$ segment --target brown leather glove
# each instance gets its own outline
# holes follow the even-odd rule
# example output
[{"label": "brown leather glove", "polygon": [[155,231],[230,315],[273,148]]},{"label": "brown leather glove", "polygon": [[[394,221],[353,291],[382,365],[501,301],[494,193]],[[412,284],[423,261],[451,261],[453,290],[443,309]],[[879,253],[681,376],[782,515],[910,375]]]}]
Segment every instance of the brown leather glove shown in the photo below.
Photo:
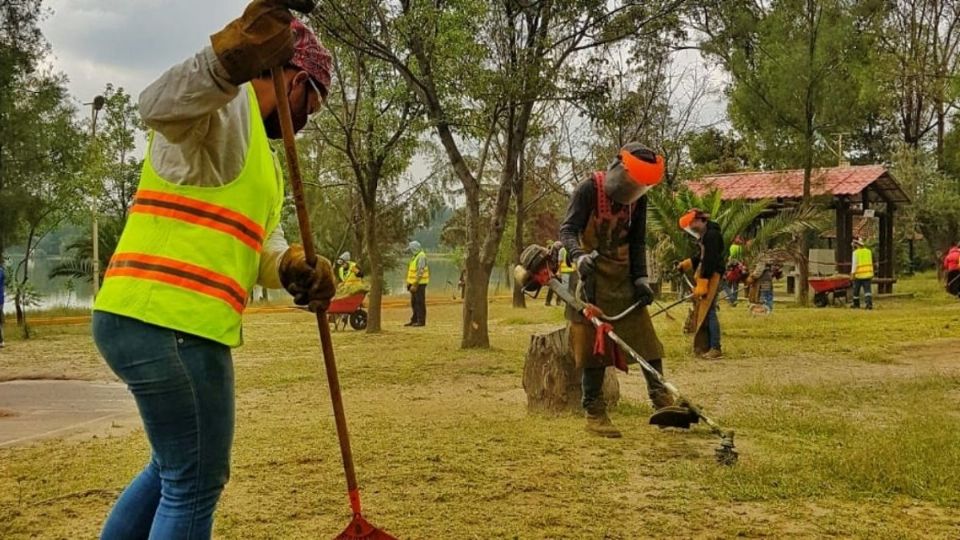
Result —
[{"label": "brown leather glove", "polygon": [[305,13],[311,12],[315,4],[314,0],[255,0],[249,4],[240,18],[236,19],[211,37],[213,49],[221,64],[229,75],[231,83],[240,85],[257,77],[266,70],[284,65],[294,56],[294,36],[290,26],[292,19],[291,9]]},{"label": "brown leather glove", "polygon": [[312,312],[325,311],[336,292],[333,272],[329,260],[318,256],[316,263],[312,268],[307,263],[303,247],[297,244],[292,244],[281,258],[279,265],[279,274],[281,282],[286,290],[294,297],[295,304],[308,307]]}]

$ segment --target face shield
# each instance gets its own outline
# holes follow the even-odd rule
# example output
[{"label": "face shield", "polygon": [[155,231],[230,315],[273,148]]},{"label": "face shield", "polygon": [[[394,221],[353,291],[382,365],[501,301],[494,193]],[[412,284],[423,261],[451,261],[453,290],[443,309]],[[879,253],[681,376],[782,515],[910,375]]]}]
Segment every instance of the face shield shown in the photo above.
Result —
[{"label": "face shield", "polygon": [[618,159],[611,166],[607,173],[604,184],[607,197],[620,204],[627,205],[635,203],[651,188],[661,182],[664,175],[665,167],[664,158],[648,150],[643,154],[648,154],[646,159],[639,157],[625,149],[621,149]]},{"label": "face shield", "polygon": [[680,218],[678,223],[679,227],[696,239],[699,240],[701,236],[700,232],[694,227],[694,223],[697,219],[701,219],[707,217],[704,213],[698,209],[690,209]]}]

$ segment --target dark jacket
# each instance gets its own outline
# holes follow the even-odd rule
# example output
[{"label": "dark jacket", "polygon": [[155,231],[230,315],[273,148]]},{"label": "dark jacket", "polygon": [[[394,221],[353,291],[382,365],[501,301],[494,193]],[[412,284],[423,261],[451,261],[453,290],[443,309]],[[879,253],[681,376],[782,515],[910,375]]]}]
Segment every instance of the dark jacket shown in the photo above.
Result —
[{"label": "dark jacket", "polygon": [[718,274],[722,275],[725,269],[725,252],[723,238],[721,229],[718,223],[711,221],[707,221],[706,229],[700,240],[703,255],[702,262],[700,256],[695,256],[691,258],[694,268],[700,266],[700,274],[697,276],[704,279],[710,279],[714,274]]},{"label": "dark jacket", "polygon": [[[575,263],[580,256],[585,254],[580,244],[580,235],[586,228],[592,214],[597,211],[597,188],[592,176],[590,178],[578,184],[571,196],[566,216],[559,230],[560,241],[566,249],[571,263]],[[645,196],[633,204],[630,226],[628,233],[630,261],[630,276],[634,279],[647,276],[645,236],[646,238],[646,229],[647,197]],[[612,201],[612,209],[615,213],[624,207]]]}]

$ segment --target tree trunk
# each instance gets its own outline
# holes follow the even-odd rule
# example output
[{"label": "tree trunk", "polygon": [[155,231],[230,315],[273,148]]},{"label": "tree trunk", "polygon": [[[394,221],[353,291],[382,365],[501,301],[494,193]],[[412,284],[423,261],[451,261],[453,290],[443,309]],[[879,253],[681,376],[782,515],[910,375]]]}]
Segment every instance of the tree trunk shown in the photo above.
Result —
[{"label": "tree trunk", "polygon": [[489,269],[484,270],[480,255],[481,233],[479,210],[480,206],[479,193],[469,188],[466,194],[466,216],[467,238],[465,258],[465,281],[462,324],[462,334],[461,347],[465,349],[470,348],[489,348],[489,340],[487,318],[487,290],[491,273]]},{"label": "tree trunk", "polygon": [[381,331],[382,311],[382,302],[384,275],[382,257],[377,244],[378,237],[377,230],[377,209],[375,203],[370,207],[365,207],[366,213],[364,221],[364,242],[370,265],[369,274],[370,290],[368,298],[369,315],[368,316],[367,333],[377,333]]},{"label": "tree trunk", "polygon": [[[576,412],[581,411],[581,371],[576,368],[569,344],[567,328],[563,327],[549,333],[532,335],[525,361],[522,382],[527,398],[528,411],[553,413]],[[615,368],[607,368],[603,385],[603,395],[609,407],[616,406],[620,396],[619,385]]]},{"label": "tree trunk", "polygon": [[[519,265],[522,252],[524,248],[524,224],[526,216],[526,211],[524,205],[524,161],[521,153],[519,165],[514,184],[514,192],[516,213],[515,226],[515,233],[513,241],[514,253],[514,263]],[[513,290],[513,308],[526,308],[526,298],[519,283],[514,283]]]}]

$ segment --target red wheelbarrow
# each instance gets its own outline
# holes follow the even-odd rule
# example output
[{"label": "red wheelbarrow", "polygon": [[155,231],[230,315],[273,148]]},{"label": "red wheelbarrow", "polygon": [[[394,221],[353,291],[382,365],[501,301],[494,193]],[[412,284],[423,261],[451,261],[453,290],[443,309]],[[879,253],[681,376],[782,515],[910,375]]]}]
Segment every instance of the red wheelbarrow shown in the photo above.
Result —
[{"label": "red wheelbarrow", "polygon": [[345,328],[348,323],[354,330],[362,330],[367,327],[368,319],[368,314],[363,305],[366,296],[366,292],[358,292],[347,296],[333,299],[330,304],[327,313],[330,318],[330,322],[334,324],[335,329]]},{"label": "red wheelbarrow", "polygon": [[828,306],[832,300],[835,303],[840,303],[843,298],[842,303],[846,303],[847,291],[852,285],[852,281],[849,276],[841,275],[837,276],[817,277],[810,277],[808,281],[815,294],[813,300],[815,306],[821,308]]}]

